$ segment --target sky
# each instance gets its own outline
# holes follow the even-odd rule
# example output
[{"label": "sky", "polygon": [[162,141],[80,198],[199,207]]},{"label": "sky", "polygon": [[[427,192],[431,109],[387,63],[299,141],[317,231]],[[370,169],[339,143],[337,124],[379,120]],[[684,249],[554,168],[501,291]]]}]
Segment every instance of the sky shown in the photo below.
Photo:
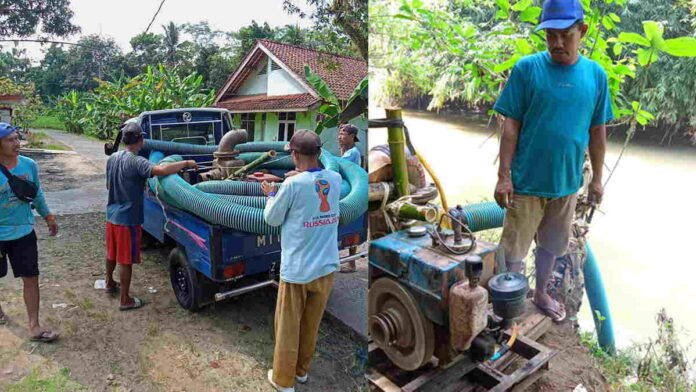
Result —
[{"label": "sky", "polygon": [[[162,26],[172,21],[176,24],[193,23],[208,21],[215,30],[233,31],[250,24],[254,19],[259,23],[266,22],[273,27],[283,26],[289,24],[297,24],[301,27],[311,27],[311,21],[306,18],[301,20],[297,15],[289,15],[284,11],[281,0],[165,0],[161,10],[149,31],[162,34]],[[144,31],[162,0],[121,0],[117,1],[99,0],[70,0],[71,8],[74,12],[73,23],[81,27],[82,33],[61,40],[75,43],[81,35],[100,34],[113,37],[124,52],[130,50],[129,39]],[[29,44],[20,43],[19,47],[27,50],[29,56],[35,59],[43,57],[39,43]],[[304,10],[309,10],[304,0],[294,0],[294,4],[298,5]]]}]

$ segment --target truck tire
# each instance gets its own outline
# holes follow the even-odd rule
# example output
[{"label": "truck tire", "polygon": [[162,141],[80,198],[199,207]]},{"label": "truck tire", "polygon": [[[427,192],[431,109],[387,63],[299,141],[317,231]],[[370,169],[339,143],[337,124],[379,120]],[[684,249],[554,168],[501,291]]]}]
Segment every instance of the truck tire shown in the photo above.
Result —
[{"label": "truck tire", "polygon": [[198,311],[204,304],[203,292],[198,272],[189,265],[185,252],[178,247],[174,247],[169,255],[170,277],[171,283],[177,300],[182,307],[190,311]]}]

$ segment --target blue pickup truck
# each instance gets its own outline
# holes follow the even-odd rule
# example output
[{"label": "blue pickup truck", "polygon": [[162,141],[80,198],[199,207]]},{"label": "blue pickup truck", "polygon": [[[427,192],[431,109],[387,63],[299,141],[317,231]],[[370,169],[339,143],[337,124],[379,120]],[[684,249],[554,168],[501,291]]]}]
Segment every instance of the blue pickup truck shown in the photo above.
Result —
[{"label": "blue pickup truck", "polygon": [[[189,211],[182,210],[163,201],[148,188],[145,192],[143,239],[144,244],[156,242],[172,247],[168,261],[171,283],[178,301],[183,308],[194,311],[208,304],[271,285],[277,285],[280,257],[280,236],[276,234],[258,234],[240,231],[210,223]],[[139,117],[130,120],[138,123],[148,139],[209,146],[217,145],[225,133],[234,129],[229,112],[225,109],[201,108],[150,111],[142,113]],[[364,255],[355,253],[356,246],[367,240],[367,218],[363,215],[351,223],[340,227],[337,242],[338,249],[351,249],[350,255],[340,261],[346,262]],[[182,155],[183,159],[195,159],[199,164],[199,171],[183,173],[183,177],[191,184],[197,183],[201,173],[211,169],[212,154]],[[117,150],[121,139],[118,135],[114,144],[106,143],[105,150],[107,156]],[[282,176],[286,170],[270,170],[270,174]]]}]

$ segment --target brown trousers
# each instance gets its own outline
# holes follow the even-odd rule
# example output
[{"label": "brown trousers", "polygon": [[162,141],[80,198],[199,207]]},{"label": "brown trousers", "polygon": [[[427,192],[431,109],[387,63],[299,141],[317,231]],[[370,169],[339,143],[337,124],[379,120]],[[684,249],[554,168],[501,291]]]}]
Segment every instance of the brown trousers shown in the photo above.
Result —
[{"label": "brown trousers", "polygon": [[312,358],[314,354],[321,320],[333,285],[334,272],[305,284],[298,284],[288,283],[281,280],[278,293],[275,316],[275,344],[273,366],[273,381],[281,387],[292,387],[295,383],[295,376],[304,376],[309,372]]}]

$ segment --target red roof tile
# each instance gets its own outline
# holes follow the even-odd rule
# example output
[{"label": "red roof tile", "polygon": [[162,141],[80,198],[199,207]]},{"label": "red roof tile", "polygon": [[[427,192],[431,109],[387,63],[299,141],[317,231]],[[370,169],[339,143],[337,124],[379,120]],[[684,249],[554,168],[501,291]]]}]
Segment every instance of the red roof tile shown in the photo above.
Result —
[{"label": "red roof tile", "polygon": [[360,81],[368,75],[367,62],[361,59],[332,54],[298,46],[260,39],[260,43],[268,49],[286,65],[298,76],[304,80],[304,66],[308,65],[313,71],[322,77],[339,99],[344,100],[348,99]]},{"label": "red roof tile", "polygon": [[225,108],[231,111],[268,111],[288,109],[307,109],[321,101],[309,94],[295,94],[293,95],[286,95],[274,96],[258,95],[234,97],[217,103],[215,106]]},{"label": "red roof tile", "polygon": [[21,101],[23,98],[23,96],[19,94],[14,94],[4,95],[0,94],[0,100],[6,100],[10,101],[12,100]]},{"label": "red roof tile", "polygon": [[[266,40],[259,40],[258,44],[263,46],[282,62],[286,66],[301,80],[306,81],[304,75],[304,66],[308,65],[315,72],[320,75],[340,100],[347,100],[357,86],[368,74],[367,62],[361,59],[332,54],[298,46]],[[223,100],[234,95],[236,90],[251,73],[252,69],[258,64],[265,55],[259,48],[247,54],[245,58],[235,71],[229,77],[222,90],[218,92],[218,99]]]}]

